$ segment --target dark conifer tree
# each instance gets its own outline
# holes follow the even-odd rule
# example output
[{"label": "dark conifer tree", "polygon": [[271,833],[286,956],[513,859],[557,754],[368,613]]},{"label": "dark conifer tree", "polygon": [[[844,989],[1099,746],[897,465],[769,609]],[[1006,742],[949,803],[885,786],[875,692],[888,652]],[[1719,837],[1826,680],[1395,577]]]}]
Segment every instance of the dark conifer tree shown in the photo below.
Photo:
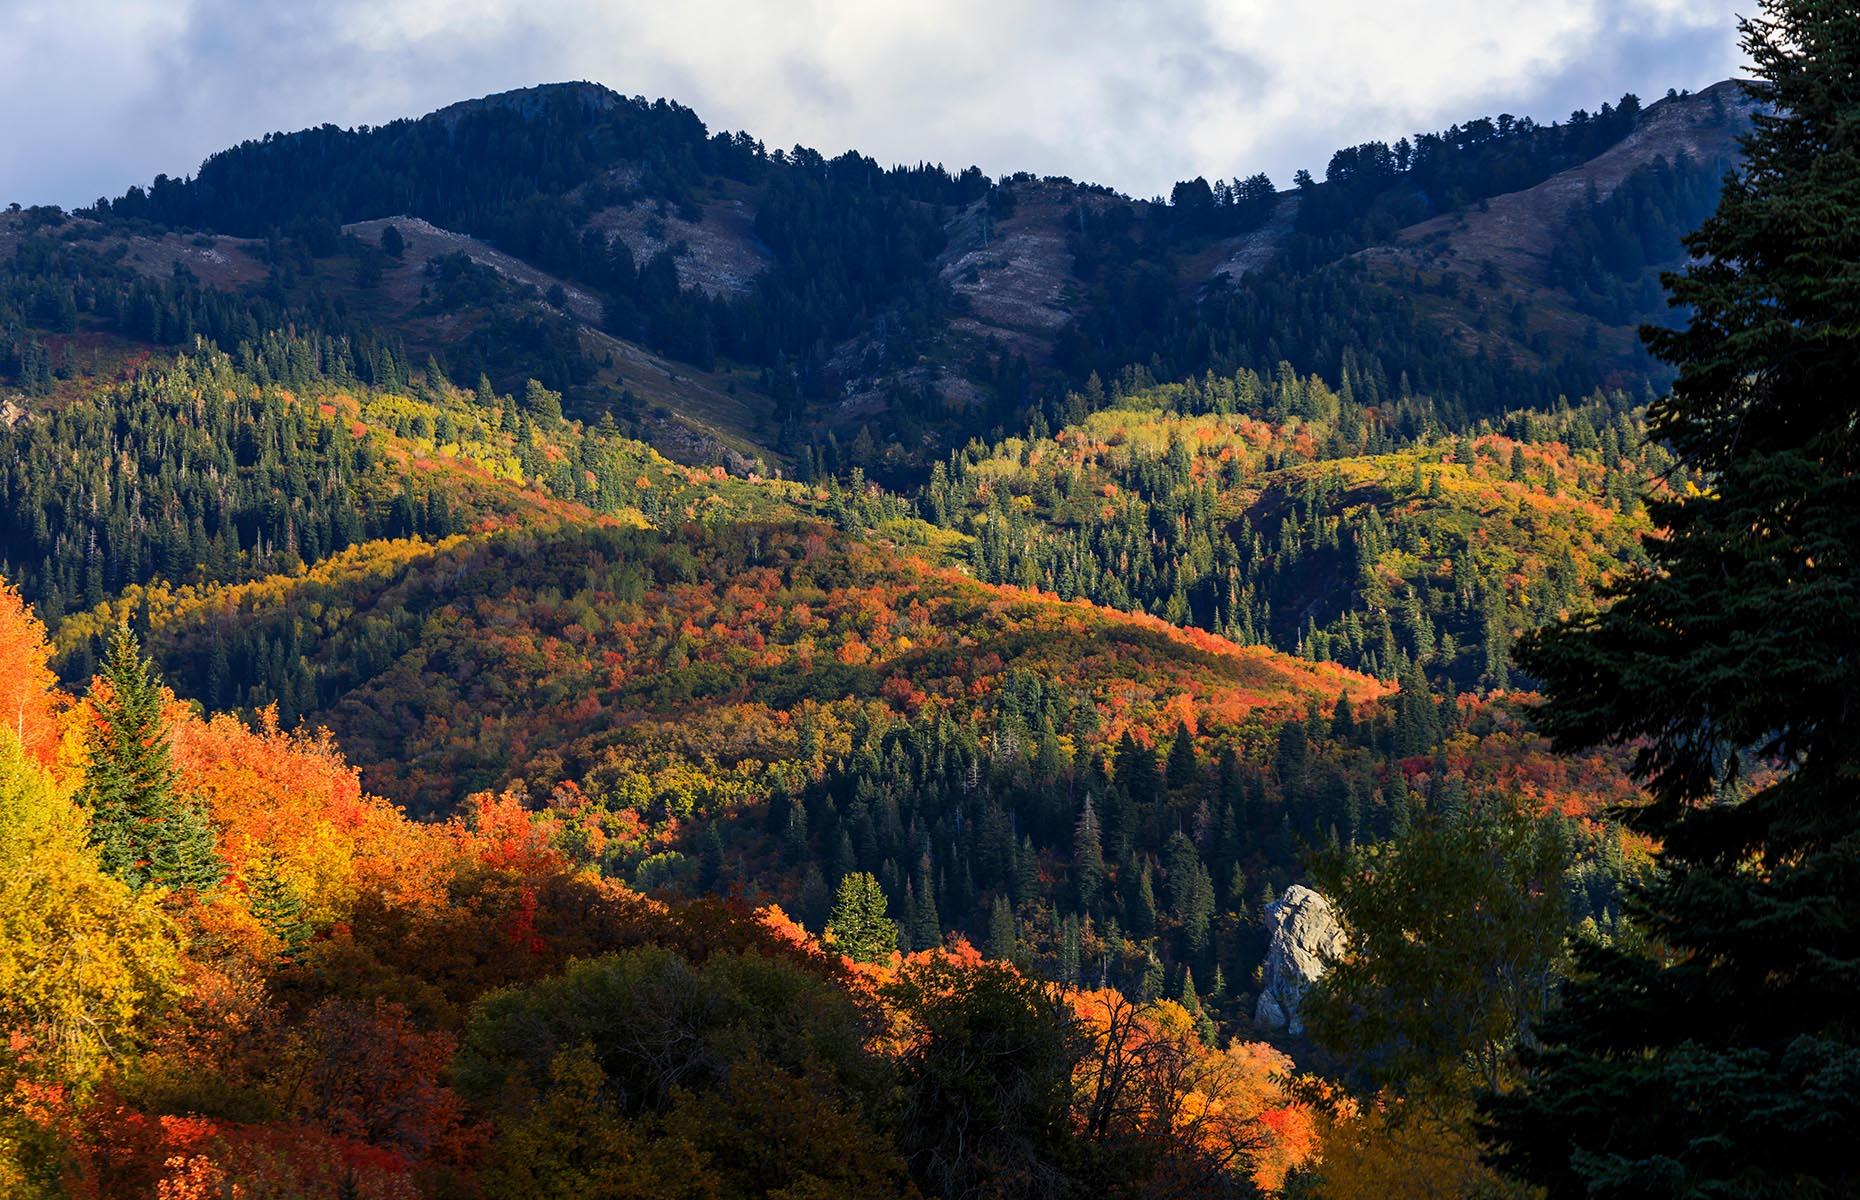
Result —
[{"label": "dark conifer tree", "polygon": [[248,861],[244,880],[247,906],[256,921],[280,941],[284,957],[291,957],[310,937],[310,927],[304,917],[302,901],[288,879],[282,874],[280,856],[268,849]]},{"label": "dark conifer tree", "polygon": [[1089,913],[1094,910],[1103,888],[1106,874],[1100,833],[1091,798],[1087,795],[1074,829],[1073,844],[1073,882],[1080,911]]},{"label": "dark conifer tree", "polygon": [[1198,770],[1193,737],[1185,723],[1178,723],[1174,739],[1167,760],[1165,777],[1167,787],[1172,791],[1179,791],[1191,787],[1198,779]]},{"label": "dark conifer tree", "polygon": [[83,800],[91,813],[91,834],[106,870],[137,888],[149,884],[201,890],[218,882],[223,872],[212,826],[199,806],[176,795],[177,774],[163,712],[165,696],[152,663],[143,656],[136,638],[125,622],[116,628],[107,647],[99,686],[91,691],[98,718],[90,731]]},{"label": "dark conifer tree", "polygon": [[1655,352],[1679,369],[1671,395],[1654,405],[1649,426],[1707,486],[1654,507],[1667,535],[1648,544],[1653,569],[1626,579],[1608,609],[1532,639],[1521,661],[1549,690],[1541,720],[1560,745],[1631,744],[1652,801],[1629,818],[1662,846],[1659,871],[1627,904],[1650,950],[1629,939],[1582,948],[1581,970],[1528,1062],[1527,1086],[1488,1104],[1497,1164],[1557,1197],[1835,1196],[1860,1194],[1860,1163],[1852,1149],[1860,1112],[1860,654],[1860,274],[1860,9],[1810,0],[1763,0],[1762,15],[1742,25],[1766,110],[1757,117],[1742,174],[1726,181],[1719,210],[1687,243],[1695,264],[1668,284],[1692,315],[1685,329],[1648,335]]},{"label": "dark conifer tree", "polygon": [[1004,895],[997,894],[990,907],[988,942],[988,953],[991,958],[1010,961],[1015,955],[1017,944],[1015,921],[1011,906]]},{"label": "dark conifer tree", "polygon": [[163,887],[201,892],[217,886],[225,877],[225,864],[218,851],[216,831],[200,802],[178,797],[172,801],[166,816],[156,828],[157,833],[149,850],[149,880]]}]

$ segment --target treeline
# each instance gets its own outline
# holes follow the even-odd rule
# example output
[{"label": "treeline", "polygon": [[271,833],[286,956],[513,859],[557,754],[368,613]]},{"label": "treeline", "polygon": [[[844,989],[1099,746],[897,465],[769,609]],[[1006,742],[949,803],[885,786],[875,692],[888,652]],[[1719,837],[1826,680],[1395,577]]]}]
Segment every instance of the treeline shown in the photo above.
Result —
[{"label": "treeline", "polygon": [[[1512,407],[1552,407],[1560,396],[1586,395],[1607,383],[1588,348],[1525,329],[1522,305],[1484,304],[1468,317],[1481,334],[1498,331],[1529,353],[1497,354],[1429,316],[1420,279],[1393,284],[1349,253],[1387,240],[1403,227],[1504,193],[1526,188],[1596,155],[1631,132],[1640,121],[1640,101],[1630,94],[1592,114],[1579,109],[1566,122],[1543,124],[1501,113],[1388,144],[1376,141],[1337,151],[1320,181],[1301,171],[1292,192],[1278,202],[1295,208],[1292,227],[1265,267],[1185,293],[1175,240],[1184,227],[1231,235],[1256,227],[1272,212],[1264,177],[1214,188],[1199,179],[1176,185],[1170,206],[1085,202],[1066,221],[1074,271],[1086,284],[1088,301],[1058,337],[1055,358],[1065,382],[1047,397],[1080,388],[1092,372],[1109,379],[1133,364],[1164,380],[1289,361],[1302,372],[1329,372],[1347,351],[1389,383],[1405,376],[1409,387],[1467,415],[1496,417]],[[1657,288],[1643,277],[1646,262],[1678,260],[1676,232],[1711,208],[1710,186],[1690,178],[1679,184],[1663,176],[1640,180],[1630,193],[1559,249],[1558,283],[1569,286],[1585,312],[1627,323],[1659,311]],[[1467,293],[1473,282],[1456,276],[1428,286],[1451,299]]]},{"label": "treeline", "polygon": [[[189,355],[83,400],[0,429],[0,566],[52,621],[110,597],[128,585],[160,577],[178,582],[249,577],[288,570],[372,537],[450,534],[465,525],[442,491],[385,463],[380,444],[236,371],[225,355]],[[298,355],[279,342],[271,354],[286,366]],[[299,354],[314,357],[317,347],[300,343]]]},{"label": "treeline", "polygon": [[[96,227],[73,227],[55,213],[23,239],[0,271],[0,375],[9,375],[29,394],[43,394],[75,365],[54,349],[62,337],[84,331],[103,331],[152,346],[190,350],[203,338],[238,358],[243,367],[286,386],[303,387],[319,377],[389,388],[405,388],[415,373],[401,336],[359,316],[336,293],[300,284],[315,268],[316,256],[309,244],[278,238],[260,252],[269,274],[263,289],[240,293],[204,285],[184,268],[165,278],[148,277],[125,263],[126,242],[106,247],[107,235]],[[468,379],[486,371],[510,387],[532,376],[559,391],[589,379],[593,365],[581,348],[575,328],[567,319],[541,311],[494,272],[487,278],[455,263],[434,272],[432,306],[442,312],[468,302],[480,306],[483,318],[438,350],[451,374]],[[290,346],[286,355],[269,348],[280,339]],[[353,249],[335,241],[323,253]]]},{"label": "treeline", "polygon": [[1489,197],[1527,188],[1593,157],[1632,132],[1642,115],[1639,98],[1630,93],[1593,114],[1578,108],[1566,122],[1545,125],[1509,114],[1471,120],[1436,133],[1423,133],[1388,144],[1378,140],[1335,151],[1327,165],[1322,187],[1306,172],[1296,179],[1300,199],[1295,236],[1284,253],[1293,266],[1315,265],[1353,249],[1387,240],[1400,228]]},{"label": "treeline", "polygon": [[[290,133],[274,133],[215,154],[189,179],[158,176],[149,188],[132,187],[121,197],[96,202],[98,216],[260,238],[275,229],[297,236],[317,224],[337,227],[354,221],[406,213],[457,230],[534,250],[547,238],[547,216],[524,211],[595,180],[609,203],[632,194],[682,201],[713,174],[750,181],[763,169],[763,150],[744,135],[709,134],[694,112],[671,102],[627,98],[595,85],[535,88],[454,106],[428,117],[348,130],[329,125]],[[625,163],[631,183],[603,180],[605,173]]]},{"label": "treeline", "polygon": [[[949,209],[986,199],[985,222],[1013,214],[1017,176],[994,184],[973,167],[955,175],[933,166],[885,169],[856,153],[828,159],[811,150],[772,151],[742,134],[710,134],[690,110],[581,85],[511,94],[372,129],[319,128],[247,143],[210,158],[195,179],[160,179],[93,210],[114,221],[241,232],[329,253],[343,223],[405,212],[476,236],[599,292],[607,330],[708,370],[723,359],[756,365],[785,445],[806,443],[810,404],[835,395],[848,376],[896,374],[935,352],[953,304],[935,269]],[[1137,363],[1163,379],[1288,360],[1304,371],[1328,369],[1347,347],[1441,401],[1486,414],[1590,392],[1603,381],[1581,348],[1532,344],[1531,361],[1474,351],[1419,312],[1414,297],[1337,258],[1417,220],[1537,182],[1608,147],[1636,127],[1641,107],[1632,95],[1550,125],[1501,113],[1387,145],[1378,141],[1337,151],[1320,182],[1302,173],[1292,198],[1298,216],[1275,266],[1236,285],[1183,294],[1179,256],[1261,225],[1282,201],[1266,176],[1178,182],[1167,200],[1142,205],[1085,187],[1064,226],[1088,303],[1061,335],[1052,366],[985,353],[965,371],[993,402],[963,409],[894,385],[874,434],[917,466],[916,444],[1020,425],[1037,403]],[[678,224],[702,220],[707,199],[733,191],[749,196],[771,263],[740,296],[713,295],[680,282]],[[487,335],[445,366],[459,376],[498,372],[500,352],[552,360],[527,372],[559,391],[578,381],[575,355],[546,344],[545,330],[510,325],[504,347]],[[606,207],[654,205],[667,246],[644,261],[592,219]],[[858,362],[834,358],[848,338],[870,333]],[[1614,255],[1598,271],[1613,280]]]},{"label": "treeline", "polygon": [[1419,296],[1380,279],[1362,261],[1347,259],[1304,271],[1279,263],[1234,282],[1219,279],[1195,295],[1184,295],[1173,261],[1155,256],[1141,241],[1095,247],[1077,260],[1092,300],[1058,335],[1054,356],[1074,389],[1093,373],[1109,379],[1135,363],[1156,379],[1178,379],[1212,370],[1217,375],[1287,360],[1304,372],[1330,371],[1347,351],[1358,355],[1367,374],[1433,397],[1440,406],[1474,416],[1495,416],[1514,406],[1550,407],[1559,396],[1588,394],[1603,383],[1599,367],[1580,346],[1557,347],[1547,339],[1524,339],[1536,353],[1534,360],[1470,350],[1454,332],[1424,314]]},{"label": "treeline", "polygon": [[[708,369],[719,354],[756,364],[783,378],[776,395],[792,397],[775,416],[792,421],[800,398],[830,394],[825,358],[833,345],[884,309],[895,359],[905,361],[946,300],[930,261],[942,244],[940,207],[978,199],[990,185],[974,167],[956,176],[930,166],[887,168],[854,153],[828,159],[807,148],[770,152],[743,134],[709,134],[692,111],[662,100],[650,104],[588,85],[544,89],[455,107],[425,118],[350,130],[328,126],[243,144],[208,159],[194,179],[159,179],[93,209],[107,218],[261,236],[278,229],[299,242],[332,246],[343,223],[404,213],[485,239],[501,249],[606,292],[609,330]],[[641,264],[623,241],[589,224],[590,216],[613,205],[655,204],[662,220],[696,222],[711,189],[725,182],[758,188],[756,232],[775,260],[744,298],[721,298],[678,284],[674,247]]]}]

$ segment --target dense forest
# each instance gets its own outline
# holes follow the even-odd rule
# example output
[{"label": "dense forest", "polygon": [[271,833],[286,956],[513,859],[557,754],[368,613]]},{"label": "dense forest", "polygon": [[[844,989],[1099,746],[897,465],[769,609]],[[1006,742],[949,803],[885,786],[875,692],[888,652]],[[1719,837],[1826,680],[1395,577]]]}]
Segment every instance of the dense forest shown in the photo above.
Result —
[{"label": "dense forest", "polygon": [[[1742,30],[1759,73],[1738,158],[1720,147],[1742,103],[1622,100],[1551,124],[1505,115],[1337,152],[1322,178],[1187,180],[1152,202],[1069,181],[767,149],[676,106],[568,84],[494,96],[385,126],[270,135],[82,211],[0,213],[0,1195],[28,1200],[498,1200],[521,1197],[1351,1197],[1842,1196],[1854,1191],[1855,729],[1854,259],[1860,256],[1859,17],[1770,0]],[[1553,229],[1480,265],[1479,216],[1555,179]],[[987,286],[1000,275],[1052,284],[1036,337]],[[1674,298],[1638,358],[1603,343]]]},{"label": "dense forest", "polygon": [[[1089,185],[921,165],[886,168],[862,155],[770,150],[745,134],[710,133],[691,110],[582,85],[560,85],[499,95],[386,126],[279,133],[215,154],[189,179],[162,178],[73,215],[36,209],[9,272],[13,315],[0,310],[0,368],[41,392],[57,369],[55,343],[28,332],[37,321],[67,332],[98,326],[172,346],[204,333],[229,352],[269,330],[316,330],[338,341],[363,379],[390,384],[430,351],[456,379],[487,373],[506,391],[536,377],[589,419],[636,403],[603,366],[612,352],[576,334],[578,323],[701,370],[741,373],[761,443],[811,458],[865,430],[876,446],[858,465],[895,483],[920,482],[929,466],[975,436],[1023,429],[1037,412],[1052,422],[1067,393],[1136,365],[1161,380],[1290,364],[1302,374],[1333,375],[1346,351],[1390,391],[1406,386],[1469,418],[1540,406],[1659,374],[1645,357],[1617,364],[1578,341],[1526,327],[1521,295],[1451,270],[1437,281],[1383,279],[1357,251],[1393,243],[1403,229],[1574,169],[1625,139],[1645,118],[1635,96],[1549,124],[1505,114],[1337,151],[1320,181],[1303,174],[1286,194],[1263,175],[1177,183],[1168,199],[1131,200]],[[1652,265],[1678,262],[1677,235],[1707,212],[1723,162],[1692,163],[1683,150],[1651,162],[1625,187],[1576,205],[1546,278],[1582,313],[1620,328],[1661,314]],[[1018,346],[1014,326],[961,334],[974,305],[947,267],[965,230],[1011,225],[1021,194],[1059,195],[1050,235],[1065,238],[1072,299],[1049,345]],[[555,288],[527,289],[457,257],[429,263],[419,305],[382,328],[373,320],[382,271],[400,257],[343,227],[400,216],[472,236],[557,278]],[[266,277],[237,300],[178,266],[171,276],[131,269],[132,240],[189,238],[205,247],[238,238]],[[1294,218],[1267,266],[1240,279],[1195,276],[1209,253],[1254,233],[1289,205]],[[738,208],[752,214],[733,246],[760,267],[730,284],[691,277],[691,264]],[[1434,312],[1428,289],[1472,303],[1486,345],[1474,346]],[[471,336],[431,337],[431,320],[466,310],[479,327]],[[872,395],[855,418],[838,408],[848,391]],[[562,288],[589,296],[578,309]]]},{"label": "dense forest", "polygon": [[973,533],[970,557],[978,576],[1122,607],[1397,680],[1412,668],[1462,687],[1506,687],[1511,677],[1508,645],[1523,628],[1589,604],[1599,581],[1636,561],[1642,497],[1649,487],[1683,485],[1662,449],[1645,441],[1638,411],[1621,392],[1545,411],[1521,410],[1456,428],[1429,400],[1409,396],[1382,403],[1347,354],[1338,390],[1289,369],[1134,390],[1095,412],[1085,396],[1068,397],[1072,410],[1092,415],[1051,435],[970,448],[937,466],[918,500],[926,520]]},{"label": "dense forest", "polygon": [[[50,620],[103,602],[132,584],[229,581],[291,571],[372,539],[441,538],[489,521],[564,511],[654,517],[683,511],[694,477],[603,423],[589,428],[562,418],[562,397],[532,379],[520,396],[497,393],[482,375],[476,391],[456,389],[432,363],[410,391],[367,387],[336,358],[333,372],[319,367],[319,341],[279,334],[242,347],[238,359],[206,348],[96,390],[86,399],[0,432],[0,450],[9,462],[0,527],[0,566]],[[784,506],[799,489],[732,487],[709,482],[702,498],[747,509]]]}]

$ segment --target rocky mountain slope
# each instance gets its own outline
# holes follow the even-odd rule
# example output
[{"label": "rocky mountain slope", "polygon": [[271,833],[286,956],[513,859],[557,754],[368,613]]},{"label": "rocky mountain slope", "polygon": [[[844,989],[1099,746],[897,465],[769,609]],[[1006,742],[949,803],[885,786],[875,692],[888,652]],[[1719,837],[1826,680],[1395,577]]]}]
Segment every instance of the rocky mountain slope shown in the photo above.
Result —
[{"label": "rocky mountain slope", "polygon": [[[1471,409],[1498,409],[1534,388],[1547,395],[1647,378],[1632,329],[1661,315],[1653,276],[1679,259],[1676,236],[1710,200],[1709,176],[1731,163],[1750,102],[1728,82],[1609,119],[1619,135],[1585,136],[1578,160],[1519,190],[1429,193],[1427,219],[1360,235],[1341,263],[1320,230],[1352,183],[1336,164],[1307,196],[1185,183],[1168,203],[1135,200],[1071,180],[880,168],[866,160],[768,152],[744,135],[710,134],[690,111],[577,83],[520,90],[365,132],[314,129],[247,144],[210,159],[197,179],[132,189],[107,210],[50,220],[40,209],[0,216],[0,254],[42,235],[89,248],[151,281],[192,280],[200,286],[359,314],[417,363],[430,352],[463,377],[492,365],[514,386],[518,359],[589,418],[608,411],[679,459],[797,469],[867,430],[858,465],[887,478],[909,478],[974,434],[1018,429],[1038,410],[1053,420],[1066,392],[1130,364],[1176,373],[1192,364],[1270,369],[1274,353],[1302,371],[1335,372],[1338,334],[1301,324],[1231,327],[1236,305],[1285,313],[1349,287],[1352,307],[1381,313],[1354,322],[1391,383],[1404,370]],[[1457,126],[1434,140],[1475,164],[1505,140]],[[1568,143],[1601,121],[1582,113],[1566,127],[1531,127],[1510,156],[1538,154],[1547,129]],[[496,273],[501,290],[436,279],[454,255]],[[1435,340],[1392,346],[1375,330],[1415,323]],[[377,249],[391,223],[406,245],[394,258]],[[1398,186],[1379,206],[1404,212]],[[1162,335],[1187,342],[1159,355]]]}]

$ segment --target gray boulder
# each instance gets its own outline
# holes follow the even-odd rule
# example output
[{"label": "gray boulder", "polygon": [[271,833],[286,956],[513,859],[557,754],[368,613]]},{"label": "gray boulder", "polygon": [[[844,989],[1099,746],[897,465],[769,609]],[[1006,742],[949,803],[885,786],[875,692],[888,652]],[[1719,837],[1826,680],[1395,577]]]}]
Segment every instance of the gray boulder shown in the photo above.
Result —
[{"label": "gray boulder", "polygon": [[1345,937],[1326,898],[1304,885],[1294,885],[1264,910],[1269,941],[1263,969],[1263,985],[1255,1010],[1255,1020],[1268,1028],[1282,1029],[1295,1036],[1304,1033],[1300,1005],[1312,982],[1323,974],[1329,962],[1343,954]]}]

